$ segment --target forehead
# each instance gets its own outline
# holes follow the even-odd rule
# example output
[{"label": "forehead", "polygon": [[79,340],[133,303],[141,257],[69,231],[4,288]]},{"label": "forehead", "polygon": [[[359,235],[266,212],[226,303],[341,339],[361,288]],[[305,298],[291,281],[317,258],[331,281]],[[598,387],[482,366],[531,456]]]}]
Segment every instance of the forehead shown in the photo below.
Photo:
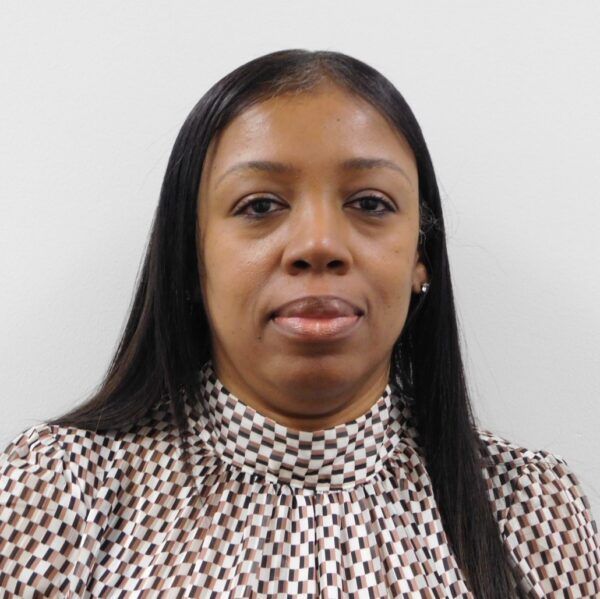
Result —
[{"label": "forehead", "polygon": [[210,187],[232,164],[247,160],[277,160],[292,163],[301,171],[319,168],[334,168],[343,160],[365,155],[394,160],[416,175],[416,167],[413,153],[406,139],[368,102],[333,84],[324,84],[313,90],[296,94],[283,94],[260,102],[248,108],[232,120],[227,127],[211,140],[205,160],[202,179],[206,187]]}]

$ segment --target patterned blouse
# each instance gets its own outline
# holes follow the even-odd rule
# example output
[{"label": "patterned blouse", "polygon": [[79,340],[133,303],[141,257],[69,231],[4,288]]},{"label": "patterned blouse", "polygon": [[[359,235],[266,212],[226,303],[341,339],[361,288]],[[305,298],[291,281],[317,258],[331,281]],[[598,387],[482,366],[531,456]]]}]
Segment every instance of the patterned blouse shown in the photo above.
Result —
[{"label": "patterned blouse", "polygon": [[[261,414],[229,392],[217,378],[209,360],[199,371],[203,402],[186,406],[190,427],[191,470],[183,467],[180,439],[166,403],[158,404],[132,431],[104,433],[40,424],[21,432],[0,455],[0,597],[161,597],[172,598],[205,597],[368,597],[473,598],[447,541],[411,416],[411,403],[392,382],[368,412],[350,422],[317,432],[295,431]],[[483,470],[499,531],[514,572],[515,583],[528,598],[600,597],[600,538],[586,495],[564,459],[545,450],[527,450],[485,430],[477,429],[490,452]]]}]

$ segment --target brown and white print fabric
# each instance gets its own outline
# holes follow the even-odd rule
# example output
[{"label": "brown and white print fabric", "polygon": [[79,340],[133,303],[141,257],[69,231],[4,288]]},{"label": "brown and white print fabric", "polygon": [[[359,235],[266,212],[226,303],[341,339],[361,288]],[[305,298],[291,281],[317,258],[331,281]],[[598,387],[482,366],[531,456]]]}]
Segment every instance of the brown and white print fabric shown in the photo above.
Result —
[{"label": "brown and white print fabric", "polygon": [[[21,432],[0,455],[0,597],[120,598],[257,597],[381,598],[386,597],[473,598],[447,541],[411,416],[411,402],[391,383],[369,411],[353,421],[317,432],[294,431],[261,414],[229,392],[217,378],[209,360],[199,371],[203,402],[186,405],[190,429],[188,438],[191,467],[185,468],[179,435],[165,403],[156,406],[132,431],[105,433],[40,424]],[[478,431],[486,446],[484,474],[498,527],[521,595],[531,598],[600,598],[600,536],[581,483],[563,458],[543,450],[528,450],[486,430]]]}]

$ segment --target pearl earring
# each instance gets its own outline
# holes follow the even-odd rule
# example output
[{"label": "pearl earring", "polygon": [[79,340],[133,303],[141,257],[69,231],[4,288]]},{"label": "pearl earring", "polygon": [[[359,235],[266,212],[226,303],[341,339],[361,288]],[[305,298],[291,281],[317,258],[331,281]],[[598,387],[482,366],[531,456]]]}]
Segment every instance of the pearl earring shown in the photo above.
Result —
[{"label": "pearl earring", "polygon": [[421,293],[423,294],[427,293],[428,290],[430,285],[428,282],[426,282],[422,284],[421,289]]}]

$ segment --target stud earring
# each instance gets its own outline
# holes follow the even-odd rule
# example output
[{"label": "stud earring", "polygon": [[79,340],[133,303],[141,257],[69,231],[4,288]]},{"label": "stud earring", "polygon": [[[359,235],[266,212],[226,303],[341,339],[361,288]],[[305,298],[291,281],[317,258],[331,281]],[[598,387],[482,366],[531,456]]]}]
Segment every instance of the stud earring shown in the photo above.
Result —
[{"label": "stud earring", "polygon": [[430,285],[428,282],[426,282],[422,284],[421,289],[421,293],[423,294],[427,293],[428,289],[429,289]]}]

